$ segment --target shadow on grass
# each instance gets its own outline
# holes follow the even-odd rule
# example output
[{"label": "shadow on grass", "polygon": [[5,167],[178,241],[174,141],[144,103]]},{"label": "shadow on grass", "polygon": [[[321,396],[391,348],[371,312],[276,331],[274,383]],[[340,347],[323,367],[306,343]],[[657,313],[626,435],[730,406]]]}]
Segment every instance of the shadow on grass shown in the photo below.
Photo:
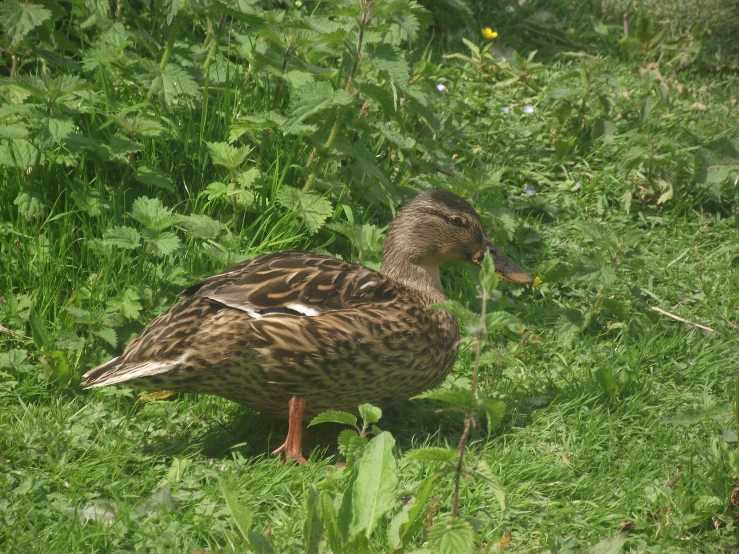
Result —
[{"label": "shadow on grass", "polygon": [[[198,454],[211,458],[229,458],[236,451],[246,458],[266,456],[283,443],[288,430],[287,421],[276,419],[235,404],[233,410],[218,421],[209,422],[200,418],[197,424],[187,426],[175,435],[152,437],[145,447],[146,452],[170,456],[187,456]],[[423,444],[431,437],[451,446],[456,444],[462,431],[463,421],[461,414],[447,411],[437,412],[445,407],[438,403],[425,400],[412,400],[385,409],[379,427],[392,433],[401,451],[405,451]],[[342,457],[337,448],[338,434],[348,426],[327,423],[304,429],[303,440],[303,452],[305,456],[328,461],[339,461]]]}]

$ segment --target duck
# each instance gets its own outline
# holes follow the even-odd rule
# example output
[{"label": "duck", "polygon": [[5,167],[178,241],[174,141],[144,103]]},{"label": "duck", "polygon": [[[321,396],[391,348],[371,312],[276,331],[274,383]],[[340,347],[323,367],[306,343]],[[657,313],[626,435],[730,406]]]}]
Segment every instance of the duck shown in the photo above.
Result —
[{"label": "duck", "polygon": [[417,195],[397,214],[387,230],[380,271],[311,251],[285,250],[248,259],[192,285],[180,293],[181,300],[152,321],[119,356],[85,373],[81,384],[86,388],[125,384],[136,388],[217,395],[276,418],[289,420],[286,441],[271,454],[286,460],[306,461],[301,453],[303,421],[328,410],[355,411],[364,402],[383,408],[411,398],[440,384],[451,371],[458,355],[459,326],[451,312],[429,308],[447,299],[440,278],[440,263],[455,260],[481,265],[485,255],[491,255],[500,278],[518,284],[532,284],[531,275],[504,255],[487,236],[479,215],[468,201],[446,190],[429,190]]}]

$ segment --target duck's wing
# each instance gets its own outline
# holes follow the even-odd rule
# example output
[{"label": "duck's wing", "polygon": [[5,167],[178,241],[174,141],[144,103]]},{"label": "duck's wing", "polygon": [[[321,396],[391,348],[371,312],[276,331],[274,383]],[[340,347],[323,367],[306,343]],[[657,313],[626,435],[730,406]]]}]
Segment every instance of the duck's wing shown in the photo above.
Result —
[{"label": "duck's wing", "polygon": [[302,251],[283,251],[243,262],[217,275],[193,285],[180,294],[185,297],[200,297],[248,313],[253,319],[276,313],[313,316],[330,311],[348,308],[370,303],[374,305],[388,303],[407,295],[406,291],[378,272],[366,267],[319,254]]},{"label": "duck's wing", "polygon": [[273,331],[275,339],[283,334],[278,332],[280,327],[295,327],[295,315],[300,319],[363,306],[378,310],[399,300],[414,303],[405,289],[372,269],[315,253],[302,251],[284,251],[244,261],[218,274],[188,287],[181,295],[184,299],[170,308],[147,326],[128,346],[122,355],[87,372],[83,377],[83,387],[104,386],[169,372],[183,364],[204,341],[235,328],[256,330],[247,322],[255,320],[273,320],[260,335]]}]

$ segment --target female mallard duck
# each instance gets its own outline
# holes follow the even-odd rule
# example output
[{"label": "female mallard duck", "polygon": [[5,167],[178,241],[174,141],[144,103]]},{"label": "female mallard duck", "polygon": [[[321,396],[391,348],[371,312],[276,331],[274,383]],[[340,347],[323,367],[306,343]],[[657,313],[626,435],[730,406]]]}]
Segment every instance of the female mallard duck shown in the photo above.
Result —
[{"label": "female mallard duck", "polygon": [[531,284],[531,276],[502,255],[486,237],[481,220],[473,207],[459,196],[445,191],[428,191],[417,196],[396,216],[387,233],[380,272],[316,253],[295,250],[279,252],[247,260],[187,288],[179,295],[184,299],[154,320],[130,343],[122,355],[84,374],[83,386],[92,387],[124,383],[137,387],[219,395],[273,416],[290,418],[286,442],[272,453],[304,462],[301,455],[302,419],[330,409],[354,411],[363,402],[383,407],[405,400],[439,384],[451,370],[458,353],[458,323],[450,313],[426,308],[446,299],[439,277],[439,263],[455,259],[480,264],[487,250],[492,254],[498,274],[509,282]]}]

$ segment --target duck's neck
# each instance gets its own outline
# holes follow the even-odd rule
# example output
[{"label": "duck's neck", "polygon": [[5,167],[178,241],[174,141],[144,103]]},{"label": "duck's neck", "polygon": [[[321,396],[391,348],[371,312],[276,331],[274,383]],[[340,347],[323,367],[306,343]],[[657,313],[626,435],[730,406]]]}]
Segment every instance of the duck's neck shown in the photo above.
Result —
[{"label": "duck's neck", "polygon": [[438,264],[429,264],[415,263],[411,260],[399,256],[387,255],[387,252],[383,257],[381,269],[382,274],[417,294],[424,304],[429,306],[447,299],[442,288]]}]

